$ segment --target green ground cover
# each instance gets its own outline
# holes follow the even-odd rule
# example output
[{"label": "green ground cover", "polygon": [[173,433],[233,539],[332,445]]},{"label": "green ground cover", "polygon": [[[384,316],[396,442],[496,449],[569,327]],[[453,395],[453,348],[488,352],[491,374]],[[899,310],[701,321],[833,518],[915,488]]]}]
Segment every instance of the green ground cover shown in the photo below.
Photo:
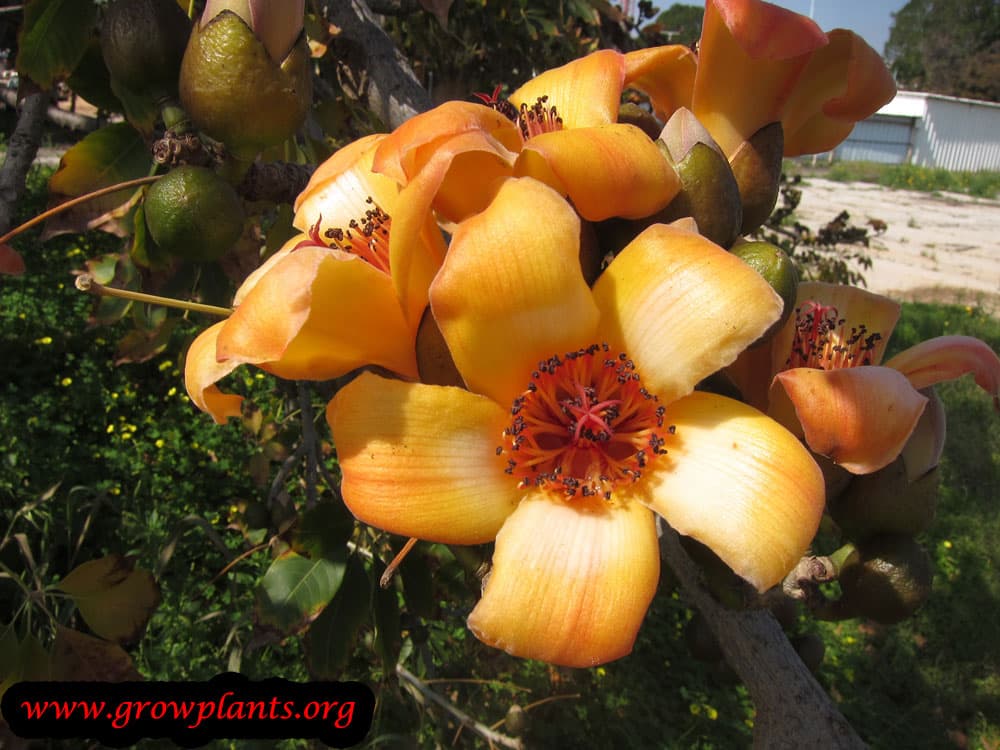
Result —
[{"label": "green ground cover", "polygon": [[[63,236],[42,244],[30,233],[16,244],[29,265],[26,276],[0,279],[0,527],[24,534],[41,578],[54,581],[79,562],[108,553],[135,554],[140,566],[158,573],[164,599],[132,657],[149,680],[203,680],[234,666],[254,678],[273,675],[306,680],[302,639],[268,640],[253,628],[254,587],[270,562],[270,551],[261,548],[218,577],[228,561],[252,547],[233,522],[240,504],[266,497],[267,490],[251,481],[246,464],[261,448],[238,422],[219,428],[186,401],[178,352],[209,320],[193,320],[178,327],[170,352],[145,363],[114,366],[116,343],[123,329],[86,327],[90,300],[73,288],[71,271],[97,250],[118,250],[119,239]],[[821,633],[828,651],[818,674],[859,732],[875,748],[922,747],[996,748],[1000,741],[1000,516],[1000,422],[987,397],[967,379],[939,387],[949,418],[938,519],[920,539],[935,560],[934,594],[914,618],[889,629],[858,620],[832,624],[800,619],[799,630]],[[427,619],[404,612],[406,665],[486,724],[501,720],[512,703],[530,707],[532,746],[729,748],[749,745],[754,711],[745,691],[724,668],[694,660],[684,636],[691,614],[666,585],[655,600],[632,656],[593,670],[552,669],[480,646],[463,626],[475,592],[465,580],[434,578],[435,616]],[[378,746],[451,746],[457,731],[441,714],[422,709],[391,679],[380,689],[381,709],[369,741]],[[908,304],[890,348],[894,350],[946,333],[976,335],[1000,351],[1000,319],[978,306]],[[381,673],[370,653],[370,634],[362,631],[343,678],[380,681]],[[266,401],[272,381],[247,370],[237,375],[235,386]],[[10,578],[0,578],[0,617],[6,625],[20,597]],[[22,212],[29,216],[44,203],[44,176],[35,172]],[[0,551],[0,564],[21,575],[25,566],[16,544]],[[465,731],[454,744],[460,748],[486,746]]]}]

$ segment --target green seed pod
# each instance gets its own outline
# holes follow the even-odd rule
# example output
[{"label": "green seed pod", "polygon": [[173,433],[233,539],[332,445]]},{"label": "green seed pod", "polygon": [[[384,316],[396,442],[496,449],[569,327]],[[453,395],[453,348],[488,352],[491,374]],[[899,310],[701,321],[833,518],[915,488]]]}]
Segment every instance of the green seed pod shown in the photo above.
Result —
[{"label": "green seed pod", "polygon": [[799,276],[794,263],[782,249],[768,242],[757,241],[738,243],[731,249],[731,253],[747,263],[765,279],[784,301],[782,316],[762,336],[760,341],[766,341],[783,326],[793,311],[795,306]]},{"label": "green seed pod", "polygon": [[191,22],[175,0],[116,0],[105,12],[101,30],[101,52],[108,70],[115,84],[134,94],[144,94],[156,102],[163,99],[176,97],[181,63],[191,30]]},{"label": "green seed pod", "polygon": [[930,558],[924,549],[909,535],[886,534],[869,538],[858,544],[861,559],[859,563],[845,567],[839,578],[842,594],[838,605],[853,616],[867,617],[882,624],[895,624],[911,616],[927,600],[931,589],[932,575]]},{"label": "green seed pod", "polygon": [[939,471],[934,469],[913,482],[908,479],[904,459],[898,456],[891,464],[871,474],[856,476],[844,492],[828,503],[831,516],[847,536],[855,540],[882,533],[889,533],[914,535],[927,529],[934,519],[939,483]]},{"label": "green seed pod", "polygon": [[150,234],[160,248],[170,254],[188,260],[204,262],[217,260],[230,250],[242,233],[245,217],[242,202],[232,186],[211,170],[203,167],[183,166],[171,171],[148,189],[144,203],[146,223]]}]

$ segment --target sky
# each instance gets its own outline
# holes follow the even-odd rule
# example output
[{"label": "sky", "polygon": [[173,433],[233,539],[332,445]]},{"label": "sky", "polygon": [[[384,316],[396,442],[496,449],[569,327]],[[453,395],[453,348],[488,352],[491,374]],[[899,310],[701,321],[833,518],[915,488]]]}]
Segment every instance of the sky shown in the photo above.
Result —
[{"label": "sky", "polygon": [[[860,34],[879,54],[883,53],[892,21],[891,14],[906,5],[907,0],[768,0],[775,4],[808,16],[812,8],[812,17],[823,30],[838,28],[845,28]],[[664,0],[653,3],[662,9],[666,9],[675,3]],[[704,5],[704,0],[682,0],[681,4]]]}]

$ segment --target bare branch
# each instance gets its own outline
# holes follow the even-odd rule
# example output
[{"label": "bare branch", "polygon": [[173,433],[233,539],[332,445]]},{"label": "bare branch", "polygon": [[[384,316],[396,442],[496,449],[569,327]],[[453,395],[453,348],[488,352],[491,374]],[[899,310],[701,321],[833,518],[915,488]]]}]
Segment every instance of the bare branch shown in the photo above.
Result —
[{"label": "bare branch", "polygon": [[728,610],[718,603],[701,587],[699,570],[682,548],[677,532],[667,526],[661,539],[661,553],[680,581],[685,598],[701,611],[717,639],[728,662],[748,688],[757,710],[754,732],[754,748],[804,748],[846,750],[866,747],[863,742],[800,659],[771,613],[766,610]]},{"label": "bare branch", "polygon": [[15,215],[15,207],[24,191],[27,173],[36,156],[40,142],[49,99],[48,93],[38,93],[27,96],[23,102],[15,129],[9,140],[6,157],[3,165],[0,169],[0,233],[4,233],[12,226]]},{"label": "bare branch", "polygon": [[341,0],[325,3],[325,15],[330,21],[341,29],[341,38],[349,42],[359,50],[364,60],[364,73],[368,76],[367,105],[389,128],[394,129],[416,114],[430,108],[431,102],[428,94],[420,84],[408,62],[379,24],[368,6],[361,0]]}]

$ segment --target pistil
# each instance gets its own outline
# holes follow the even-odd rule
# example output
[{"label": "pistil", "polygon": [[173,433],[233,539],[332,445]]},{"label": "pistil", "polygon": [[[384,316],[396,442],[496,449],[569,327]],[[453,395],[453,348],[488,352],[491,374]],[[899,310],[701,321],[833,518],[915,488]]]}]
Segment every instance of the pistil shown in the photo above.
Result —
[{"label": "pistil", "polygon": [[610,501],[616,488],[636,482],[651,463],[667,453],[666,443],[675,428],[663,426],[665,410],[656,397],[644,388],[632,362],[625,353],[613,353],[607,344],[595,345],[539,362],[525,392],[514,401],[511,408],[512,421],[503,433],[504,442],[496,453],[507,458],[506,472],[516,478],[520,487],[537,486],[568,498],[598,496]]}]

